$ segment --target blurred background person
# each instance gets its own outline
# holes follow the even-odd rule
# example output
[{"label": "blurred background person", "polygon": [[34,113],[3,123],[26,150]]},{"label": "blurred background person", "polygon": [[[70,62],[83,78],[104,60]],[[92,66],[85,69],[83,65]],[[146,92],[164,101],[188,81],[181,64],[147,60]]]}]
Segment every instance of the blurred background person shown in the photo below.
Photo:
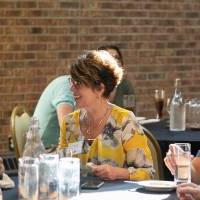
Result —
[{"label": "blurred background person", "polygon": [[[135,93],[134,88],[130,80],[127,79],[125,75],[115,90],[111,93],[110,98],[111,102],[121,107],[123,107],[123,99],[124,95],[135,95]],[[124,70],[124,63],[121,51],[120,50],[116,45],[106,45],[98,47],[98,50],[105,50],[109,52],[117,61],[120,67],[122,67]],[[134,113],[136,113],[136,105],[135,103],[135,108],[132,109],[134,109]]]},{"label": "blurred background person", "polygon": [[75,103],[73,95],[71,89],[69,80],[71,76],[65,75],[64,76],[60,76],[50,82],[41,95],[35,109],[34,114],[39,120],[40,129],[39,132],[42,140],[44,144],[45,148],[49,148],[53,146],[57,146],[58,145],[58,141],[60,129],[61,119],[69,113],[73,111],[74,109]]},{"label": "blurred background person", "polygon": [[[69,143],[73,143],[73,146],[77,146],[82,142],[82,155],[87,153],[91,163],[93,173],[102,179],[107,180],[125,179],[128,180],[143,180],[152,178],[154,170],[153,170],[151,153],[147,143],[147,139],[140,126],[137,122],[134,115],[131,111],[124,109],[113,104],[109,103],[109,97],[114,88],[120,83],[123,73],[123,69],[119,67],[115,59],[106,51],[90,51],[80,56],[71,66],[70,73],[72,80],[72,89],[78,110],[75,111],[64,118],[61,129],[59,144],[59,149],[61,150],[67,147],[70,148]],[[89,149],[88,141],[93,140],[90,148]]]}]

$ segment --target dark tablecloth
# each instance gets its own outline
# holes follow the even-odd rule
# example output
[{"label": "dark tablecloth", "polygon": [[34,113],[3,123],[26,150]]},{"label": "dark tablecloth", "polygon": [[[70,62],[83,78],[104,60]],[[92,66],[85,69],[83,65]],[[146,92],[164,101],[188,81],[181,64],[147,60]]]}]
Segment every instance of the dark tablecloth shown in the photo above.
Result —
[{"label": "dark tablecloth", "polygon": [[[166,120],[162,120],[162,121],[154,123],[144,124],[145,127],[151,131],[158,141],[162,141],[175,142],[183,141],[181,142],[195,142],[200,141],[200,130],[198,129],[189,129],[189,128],[184,131],[170,131],[169,128],[168,124]],[[200,144],[199,147],[200,149]]]},{"label": "dark tablecloth", "polygon": [[[96,190],[81,190],[80,196],[79,200],[101,200],[112,199],[117,199],[122,197],[127,200],[139,199],[150,200],[177,200],[175,191],[165,192],[151,192],[147,191],[136,183],[137,182],[123,181],[115,181],[113,182],[105,182],[105,183],[100,189]],[[18,185],[17,176],[12,176],[11,178],[13,179],[16,185],[16,187],[12,189],[4,189],[3,192],[3,199],[6,200],[16,200],[18,199],[17,190]]]}]

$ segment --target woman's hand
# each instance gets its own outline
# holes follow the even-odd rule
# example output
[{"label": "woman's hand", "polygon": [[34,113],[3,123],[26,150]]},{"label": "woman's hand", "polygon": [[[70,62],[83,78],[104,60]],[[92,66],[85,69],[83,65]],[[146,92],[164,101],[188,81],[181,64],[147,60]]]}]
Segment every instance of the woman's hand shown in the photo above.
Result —
[{"label": "woman's hand", "polygon": [[200,186],[193,183],[184,183],[186,184],[181,184],[177,186],[177,195],[180,200],[200,200]]},{"label": "woman's hand", "polygon": [[[181,150],[176,144],[170,144],[169,147],[169,149],[167,153],[166,152],[166,157],[164,159],[165,164],[170,171],[173,176],[175,174],[176,164],[176,156],[178,151],[182,151]],[[191,156],[191,160],[193,157],[194,156]]]},{"label": "woman's hand", "polygon": [[92,166],[92,170],[94,174],[95,175],[99,177],[104,180],[115,180],[119,179],[124,180],[129,180],[129,175],[130,177],[128,169],[118,167],[114,167],[108,164],[103,164],[101,165],[94,165]]},{"label": "woman's hand", "polygon": [[116,178],[115,170],[113,166],[107,164],[103,164],[101,165],[93,165],[93,170],[92,170],[94,174],[104,180],[115,180]]},{"label": "woman's hand", "polygon": [[164,159],[165,164],[170,171],[172,175],[174,175],[176,166],[175,156],[177,151],[177,146],[174,144],[170,144],[169,147],[169,149],[167,153],[166,152],[166,157]]}]

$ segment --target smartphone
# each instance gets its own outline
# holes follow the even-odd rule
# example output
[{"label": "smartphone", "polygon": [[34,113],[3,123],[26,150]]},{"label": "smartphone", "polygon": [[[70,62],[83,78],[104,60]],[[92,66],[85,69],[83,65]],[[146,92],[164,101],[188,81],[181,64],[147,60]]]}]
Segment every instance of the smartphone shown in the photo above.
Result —
[{"label": "smartphone", "polygon": [[93,190],[98,189],[104,184],[104,181],[100,180],[89,180],[87,181],[82,184],[81,185],[81,189],[95,189]]}]

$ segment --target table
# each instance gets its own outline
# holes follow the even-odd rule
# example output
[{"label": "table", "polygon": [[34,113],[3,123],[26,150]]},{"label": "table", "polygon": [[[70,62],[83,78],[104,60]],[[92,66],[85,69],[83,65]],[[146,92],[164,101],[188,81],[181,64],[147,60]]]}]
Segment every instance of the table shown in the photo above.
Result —
[{"label": "table", "polygon": [[[149,192],[144,189],[135,182],[127,181],[115,181],[113,182],[105,182],[105,183],[100,189],[96,190],[81,190],[80,196],[79,199],[82,200],[101,200],[122,199],[131,200],[135,199],[142,200],[177,200],[175,191],[165,193],[157,192]],[[16,200],[17,198],[17,176],[10,177],[15,181],[16,187],[12,189],[3,190],[3,199],[6,200]]]},{"label": "table", "polygon": [[[184,131],[170,131],[169,128],[167,120],[166,119],[164,120],[159,121],[161,122],[157,122],[145,124],[143,126],[147,128],[155,137],[160,145],[162,152],[163,159],[165,157],[166,153],[168,150],[169,144],[174,143],[188,142],[191,143],[191,151],[193,155],[196,155],[197,152],[200,148],[200,143],[199,145],[200,139],[200,130],[198,129],[187,129]],[[172,180],[173,178],[169,172],[169,171],[164,165],[164,172],[165,180]]]},{"label": "table", "polygon": [[[145,124],[143,126],[145,127],[152,132],[152,133],[156,138],[156,139],[161,142],[164,141],[172,142],[171,143],[179,141],[184,142],[191,142],[191,143],[195,142],[200,141],[200,130],[198,129],[187,129],[184,131],[170,131],[169,128],[167,120],[162,120],[159,122],[157,122]],[[200,146],[199,147],[200,149]]]}]

